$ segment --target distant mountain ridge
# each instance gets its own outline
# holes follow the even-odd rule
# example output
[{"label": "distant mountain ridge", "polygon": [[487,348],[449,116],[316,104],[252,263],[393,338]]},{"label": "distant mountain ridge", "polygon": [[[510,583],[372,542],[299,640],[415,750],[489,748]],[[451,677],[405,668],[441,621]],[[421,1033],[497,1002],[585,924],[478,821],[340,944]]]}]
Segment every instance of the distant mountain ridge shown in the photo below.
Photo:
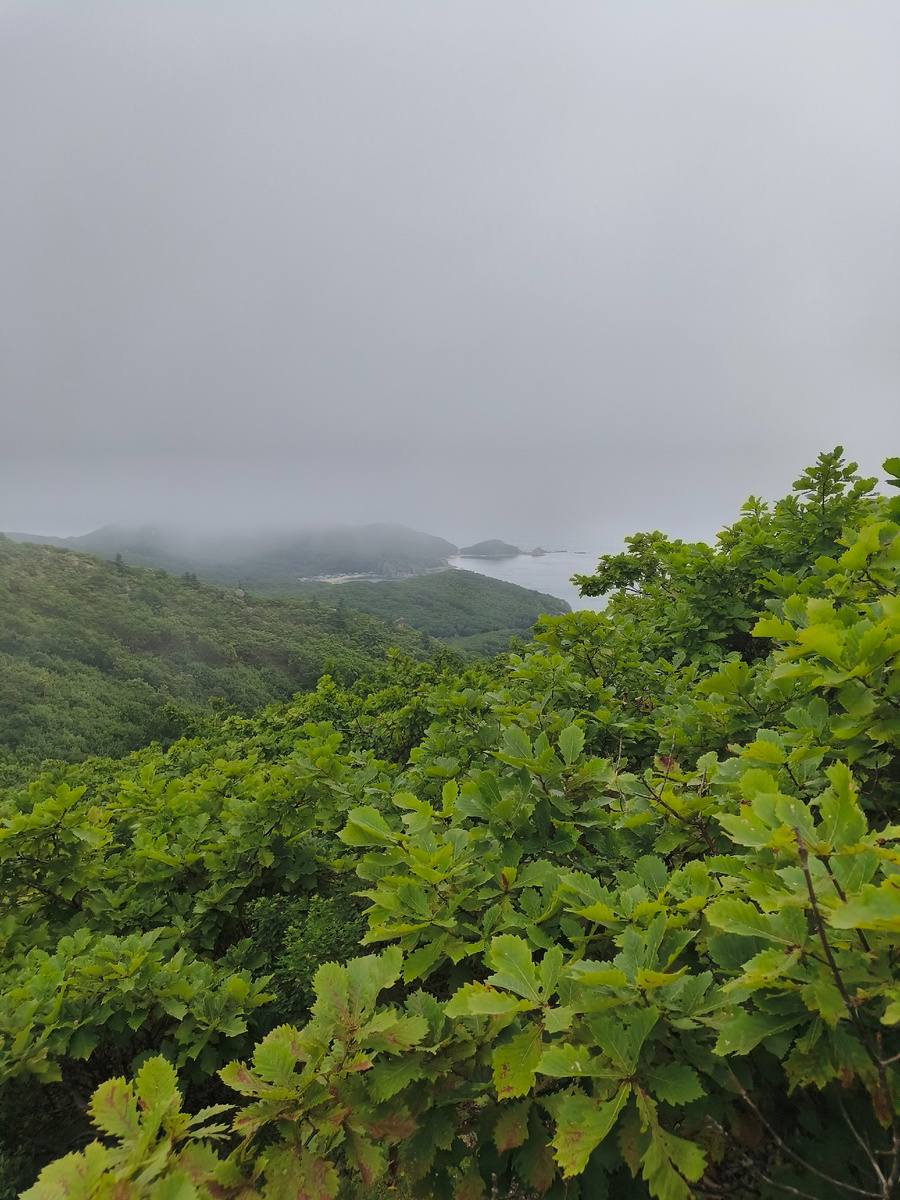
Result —
[{"label": "distant mountain ridge", "polygon": [[342,525],[302,528],[288,532],[204,534],[147,526],[135,529],[108,525],[81,536],[64,538],[13,532],[3,535],[13,542],[49,545],[113,560],[120,558],[124,564],[162,569],[174,574],[192,574],[221,586],[237,587],[272,596],[298,595],[306,583],[341,580],[396,581],[447,569],[451,557],[501,558],[546,553],[539,548],[527,551],[498,539],[489,539],[461,549],[448,540],[396,524],[374,523],[360,526]]},{"label": "distant mountain ridge", "polygon": [[133,530],[108,525],[83,536],[64,538],[8,532],[9,540],[56,546],[113,560],[120,556],[124,564],[153,567],[177,574],[192,573],[220,585],[241,587],[271,595],[297,594],[301,581],[349,577],[376,579],[401,579],[447,568],[449,557],[458,554],[458,547],[445,539],[397,525],[375,523],[363,526],[335,526],[256,534],[200,535],[149,527]]}]

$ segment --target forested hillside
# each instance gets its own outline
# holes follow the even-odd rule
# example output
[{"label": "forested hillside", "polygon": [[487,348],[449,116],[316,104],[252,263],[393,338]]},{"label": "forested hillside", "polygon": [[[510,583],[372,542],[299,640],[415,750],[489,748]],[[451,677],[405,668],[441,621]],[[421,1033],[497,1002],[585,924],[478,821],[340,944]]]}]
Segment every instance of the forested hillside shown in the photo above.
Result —
[{"label": "forested hillside", "polygon": [[349,581],[340,585],[337,594],[333,584],[306,584],[302,594],[318,596],[324,602],[334,603],[336,593],[348,606],[394,623],[401,621],[448,643],[464,653],[475,652],[483,655],[505,651],[512,637],[529,636],[532,627],[542,614],[560,615],[570,611],[568,604],[558,598],[465,570],[448,570],[398,581],[374,583]]},{"label": "forested hillside", "polygon": [[[170,748],[59,769],[5,795],[0,808],[0,890],[6,907],[0,1009],[2,1167],[10,1194],[51,1158],[27,1200],[270,1200],[392,1195],[453,1200],[541,1196],[562,1200],[896,1196],[900,1179],[900,767],[900,497],[882,498],[835,450],[802,475],[787,498],[771,507],[753,497],[714,547],[640,534],[582,585],[610,597],[606,610],[547,617],[522,652],[463,669],[396,656],[381,681],[321,682],[315,692],[250,718],[231,716]],[[900,458],[884,464],[890,486],[900,488]]]},{"label": "forested hillside", "polygon": [[331,602],[265,599],[200,583],[195,577],[171,577],[164,571],[118,565],[60,548],[15,543],[0,536],[0,763],[17,764],[52,759],[75,761],[91,755],[123,755],[156,739],[170,740],[191,726],[191,718],[208,712],[211,697],[246,713],[314,686],[325,671],[346,682],[381,663],[390,646],[415,655],[427,653],[431,640],[415,631],[399,629]]}]

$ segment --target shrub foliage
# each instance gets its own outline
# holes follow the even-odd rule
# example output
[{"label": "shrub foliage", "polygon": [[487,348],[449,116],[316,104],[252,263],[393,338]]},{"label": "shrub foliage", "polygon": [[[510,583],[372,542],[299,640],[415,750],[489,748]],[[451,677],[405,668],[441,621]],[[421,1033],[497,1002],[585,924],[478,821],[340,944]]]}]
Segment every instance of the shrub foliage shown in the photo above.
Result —
[{"label": "shrub foliage", "polygon": [[[900,837],[897,750],[900,740],[900,499],[880,497],[836,449],[803,475],[788,498],[770,508],[753,497],[713,547],[639,534],[581,585],[610,598],[605,611],[545,618],[522,651],[467,670],[451,657],[423,666],[397,656],[377,688],[320,682],[317,692],[251,718],[227,717],[203,736],[113,762],[67,767],[5,797],[0,818],[0,877],[5,900],[0,1059],[10,1131],[4,1144],[9,1176],[47,1161],[27,1200],[282,1200],[329,1200],[384,1188],[409,1197],[659,1197],[894,1197],[900,1194]],[[21,1132],[26,1121],[44,1130],[38,1154]],[[58,1113],[56,1146],[37,1111]],[[900,459],[887,460],[888,483],[900,487]]]}]

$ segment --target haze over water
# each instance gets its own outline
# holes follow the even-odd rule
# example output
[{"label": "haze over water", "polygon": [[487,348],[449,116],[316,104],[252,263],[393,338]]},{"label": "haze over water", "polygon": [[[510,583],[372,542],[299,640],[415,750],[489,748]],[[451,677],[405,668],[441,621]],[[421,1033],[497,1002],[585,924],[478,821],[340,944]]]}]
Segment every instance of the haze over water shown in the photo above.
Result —
[{"label": "haze over water", "polygon": [[452,567],[471,571],[557,597],[569,603],[573,609],[590,609],[598,612],[605,603],[604,598],[580,597],[578,590],[570,581],[573,574],[592,574],[603,551],[579,552],[559,551],[536,557],[526,554],[500,559],[454,556],[449,560]]}]

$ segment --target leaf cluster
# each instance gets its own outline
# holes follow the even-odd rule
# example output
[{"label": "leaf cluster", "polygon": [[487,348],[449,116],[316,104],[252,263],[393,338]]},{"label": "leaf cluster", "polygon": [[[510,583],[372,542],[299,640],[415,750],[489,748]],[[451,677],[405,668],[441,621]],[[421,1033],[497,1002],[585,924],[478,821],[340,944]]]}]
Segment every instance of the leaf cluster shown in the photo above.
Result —
[{"label": "leaf cluster", "polygon": [[[150,977],[164,981],[175,934],[185,952],[177,973],[229,967],[218,986],[227,989],[242,957],[275,966],[277,990],[324,950],[326,917],[350,889],[366,909],[363,945],[380,951],[316,965],[310,990],[287,1020],[276,989],[272,1027],[250,1035],[216,1077],[235,1105],[227,1130],[184,1125],[168,1080],[163,1117],[140,1072],[176,1061],[180,1020],[192,1042],[190,1004],[168,1031],[162,1060],[135,1053],[135,1084],[101,1084],[92,1114],[106,1140],[49,1165],[27,1196],[228,1198],[347,1197],[385,1187],[409,1197],[659,1197],[895,1197],[900,1189],[900,834],[896,745],[900,732],[900,504],[876,495],[834,451],[798,480],[793,495],[770,512],[754,500],[717,549],[642,541],[640,579],[629,562],[600,568],[621,590],[604,613],[547,618],[535,644],[481,667],[391,660],[391,675],[371,689],[323,681],[314,694],[251,719],[227,718],[216,734],[136,757],[125,773],[47,778],[8,800],[0,828],[10,952],[22,971],[71,969],[75,999],[86,990],[76,964],[114,943],[118,955],[159,954]],[[66,1078],[72,1056],[63,1031],[56,1047],[25,1034],[20,1046]],[[104,1029],[157,999],[145,991],[126,1003],[103,981]],[[333,888],[330,909],[312,905],[316,887]],[[887,460],[890,482],[900,483],[900,460]],[[190,1081],[190,1053],[177,1060]],[[151,1016],[137,1026],[154,1037]]]}]

